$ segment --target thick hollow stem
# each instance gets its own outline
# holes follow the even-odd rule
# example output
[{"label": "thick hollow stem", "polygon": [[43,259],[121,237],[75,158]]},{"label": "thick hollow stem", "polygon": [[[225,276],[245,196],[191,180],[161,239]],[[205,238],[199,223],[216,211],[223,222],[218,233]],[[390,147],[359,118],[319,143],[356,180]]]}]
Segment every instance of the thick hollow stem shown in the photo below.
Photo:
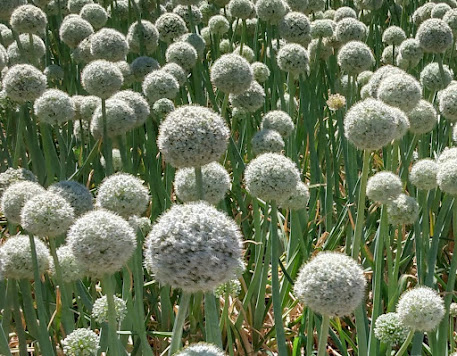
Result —
[{"label": "thick hollow stem", "polygon": [[285,332],[284,329],[282,315],[282,308],[280,294],[280,288],[278,270],[278,263],[279,257],[278,253],[279,249],[279,238],[277,232],[277,209],[276,202],[272,200],[270,213],[271,223],[270,227],[271,249],[272,282],[271,283],[274,319],[275,323],[276,339],[279,356],[288,355],[286,344]]},{"label": "thick hollow stem", "polygon": [[109,354],[115,356],[121,355],[119,348],[119,342],[117,334],[117,327],[116,314],[114,300],[114,286],[112,280],[112,276],[108,275],[103,278],[102,283],[105,290],[105,294],[107,299],[108,309],[108,323],[109,331],[108,329],[109,347]]},{"label": "thick hollow stem", "polygon": [[406,352],[408,347],[411,342],[412,339],[414,335],[414,331],[410,331],[407,338],[398,351],[395,356],[402,356]]},{"label": "thick hollow stem", "polygon": [[206,341],[214,344],[222,348],[222,343],[221,332],[219,326],[219,320],[218,310],[214,294],[211,292],[205,294],[205,323]]},{"label": "thick hollow stem", "polygon": [[318,356],[324,356],[326,355],[327,343],[330,321],[330,317],[326,315],[323,315],[322,318],[321,331],[320,331],[318,347]]},{"label": "thick hollow stem", "polygon": [[187,312],[189,306],[191,294],[189,293],[183,292],[181,296],[178,312],[173,328],[172,334],[172,338],[168,356],[171,356],[177,352],[181,348],[182,344],[182,339],[181,341],[185,321]]}]

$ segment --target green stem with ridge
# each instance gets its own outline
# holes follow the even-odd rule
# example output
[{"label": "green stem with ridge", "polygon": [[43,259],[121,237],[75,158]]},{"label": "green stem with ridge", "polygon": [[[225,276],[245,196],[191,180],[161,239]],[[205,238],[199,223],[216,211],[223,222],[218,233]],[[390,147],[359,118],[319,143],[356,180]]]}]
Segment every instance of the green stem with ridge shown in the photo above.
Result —
[{"label": "green stem with ridge", "polygon": [[114,287],[111,275],[107,275],[102,279],[102,283],[105,293],[107,301],[108,309],[108,324],[109,350],[109,354],[115,356],[121,355],[120,351],[120,347],[119,340],[117,334],[117,326],[116,313],[114,301]]},{"label": "green stem with ridge", "polygon": [[272,200],[270,204],[271,206],[270,214],[271,222],[270,228],[271,250],[272,282],[271,283],[273,306],[273,310],[275,326],[277,347],[279,356],[287,356],[288,354],[286,344],[285,332],[284,329],[282,315],[282,308],[280,294],[280,287],[278,271],[279,262],[279,257],[278,252],[280,247],[279,244],[279,237],[277,233],[277,214],[278,214],[276,202]]},{"label": "green stem with ridge", "polygon": [[323,315],[322,318],[321,331],[320,331],[318,347],[318,356],[324,356],[328,353],[326,353],[327,345],[327,341],[330,323],[330,317],[327,315]]},{"label": "green stem with ridge", "polygon": [[172,335],[171,345],[170,346],[168,355],[171,356],[173,355],[181,348],[182,344],[181,338],[182,338],[183,329],[185,321],[188,308],[189,308],[191,293],[182,292],[178,311],[173,328]]}]

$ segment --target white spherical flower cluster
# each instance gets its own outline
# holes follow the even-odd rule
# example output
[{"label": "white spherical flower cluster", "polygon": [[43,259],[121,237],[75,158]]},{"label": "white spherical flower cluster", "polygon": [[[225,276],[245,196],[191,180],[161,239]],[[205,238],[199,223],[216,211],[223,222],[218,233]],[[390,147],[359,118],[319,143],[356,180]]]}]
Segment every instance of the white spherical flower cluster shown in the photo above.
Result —
[{"label": "white spherical flower cluster", "polygon": [[270,75],[270,71],[268,67],[268,66],[263,63],[259,62],[255,62],[251,64],[251,68],[253,73],[253,79],[259,83],[263,83],[267,81]]},{"label": "white spherical flower cluster", "polygon": [[442,19],[446,13],[450,10],[451,10],[451,6],[443,2],[441,3],[437,3],[432,9],[431,14],[431,18],[435,18]]},{"label": "white spherical flower cluster", "polygon": [[423,134],[429,132],[434,128],[438,121],[438,116],[435,109],[433,105],[427,101],[422,99],[412,110],[407,113],[408,118],[410,125],[409,131],[415,134]]},{"label": "white spherical flower cluster", "polygon": [[369,80],[367,84],[368,85],[369,93],[372,98],[377,98],[377,92],[380,84],[382,80],[392,75],[402,74],[405,72],[404,71],[398,68],[391,65],[385,65],[376,70],[373,74]]},{"label": "white spherical flower cluster", "polygon": [[441,114],[448,120],[452,122],[457,121],[457,84],[452,84],[440,92],[439,99],[439,109]]},{"label": "white spherical flower cluster", "polygon": [[61,181],[54,184],[49,187],[48,190],[50,192],[58,195],[65,199],[71,206],[74,210],[75,216],[79,216],[93,209],[93,198],[91,192],[83,185],[75,181]]},{"label": "white spherical flower cluster", "polygon": [[48,81],[52,81],[56,82],[63,81],[65,73],[62,67],[56,64],[50,64],[45,68],[43,72],[46,76]]},{"label": "white spherical flower cluster", "polygon": [[277,54],[277,63],[280,69],[289,73],[293,75],[298,75],[306,73],[308,71],[309,63],[309,56],[307,50],[302,46],[298,44],[294,43],[288,43],[280,48]]},{"label": "white spherical flower cluster", "polygon": [[132,73],[136,81],[141,82],[144,80],[145,76],[153,71],[160,69],[160,65],[154,58],[146,56],[141,56],[134,59],[130,65]]},{"label": "white spherical flower cluster", "polygon": [[184,5],[178,5],[173,9],[173,13],[174,13],[178,15],[185,21],[186,25],[186,26],[190,27],[191,25],[198,26],[202,21],[203,16],[201,11],[197,6],[193,5],[190,6],[190,11],[188,6]]},{"label": "white spherical flower cluster", "polygon": [[129,50],[128,44],[126,40],[124,35],[118,31],[110,28],[103,28],[91,36],[91,42],[90,49],[92,56],[96,59],[102,59],[114,62],[124,60]]},{"label": "white spherical flower cluster", "polygon": [[153,116],[157,121],[161,121],[164,118],[170,113],[175,110],[175,108],[174,103],[170,100],[166,98],[163,98],[158,100],[154,103],[152,107],[151,112]]},{"label": "white spherical flower cluster", "polygon": [[157,144],[165,160],[173,166],[179,168],[202,166],[219,159],[221,155],[225,152],[229,135],[229,131],[222,117],[210,109],[195,105],[186,105],[178,108],[169,114],[160,126]]},{"label": "white spherical flower cluster", "polygon": [[174,99],[179,91],[179,84],[174,76],[162,70],[155,70],[147,75],[144,79],[142,85],[142,89],[144,94],[148,100],[151,105],[156,101],[162,98]]},{"label": "white spherical flower cluster", "polygon": [[414,23],[419,26],[422,22],[426,20],[431,18],[431,12],[436,3],[433,2],[428,2],[418,7],[413,14],[412,18],[413,22]]},{"label": "white spherical flower cluster", "polygon": [[457,147],[450,148],[446,147],[437,158],[437,163],[440,165],[450,160],[457,160]]},{"label": "white spherical flower cluster", "polygon": [[56,89],[48,89],[34,102],[34,111],[39,121],[52,125],[57,125],[73,119],[75,115],[75,108],[73,102],[66,92]]},{"label": "white spherical flower cluster", "polygon": [[261,125],[261,129],[268,129],[277,131],[280,135],[284,138],[288,137],[294,130],[294,124],[291,117],[285,112],[280,110],[273,110],[266,113],[262,120]]},{"label": "white spherical flower cluster", "polygon": [[99,348],[99,336],[93,331],[89,329],[85,328],[80,328],[75,330],[68,334],[66,338],[62,340],[62,344],[65,355],[72,356],[91,356],[96,355]]},{"label": "white spherical flower cluster", "polygon": [[444,317],[445,312],[443,300],[435,290],[427,287],[417,287],[402,294],[397,305],[397,312],[402,323],[410,329],[416,331],[429,332],[435,329]]},{"label": "white spherical flower cluster", "polygon": [[176,80],[178,82],[179,86],[183,86],[185,83],[187,79],[187,73],[181,66],[177,64],[172,62],[173,63],[168,63],[161,68],[161,70],[172,75]]},{"label": "white spherical flower cluster", "polygon": [[[26,279],[30,280],[34,279],[34,267],[32,261],[32,253],[29,236],[25,235],[18,235],[8,238],[0,247],[0,275],[5,278],[18,280],[22,279]],[[48,270],[51,257],[48,249],[45,244],[41,240],[34,238],[39,273],[40,275],[44,273]]]},{"label": "white spherical flower cluster", "polygon": [[145,20],[141,20],[141,22],[135,21],[129,28],[127,35],[127,41],[130,51],[134,53],[140,53],[141,47],[143,48],[144,52],[148,54],[152,54],[158,47],[159,33],[156,27],[149,21]]},{"label": "white spherical flower cluster", "polygon": [[335,31],[336,39],[342,43],[346,43],[350,41],[365,41],[366,37],[367,29],[365,24],[353,18],[345,18],[338,22]]},{"label": "white spherical flower cluster", "polygon": [[[108,304],[106,295],[96,299],[93,305],[92,309],[91,316],[94,320],[100,324],[108,322]],[[115,318],[118,323],[121,323],[127,314],[127,305],[125,301],[117,296],[113,296],[114,300]]]},{"label": "white spherical flower cluster", "polygon": [[318,17],[318,13],[322,15],[322,11],[324,10],[326,5],[325,0],[308,0],[307,2],[308,4],[305,10],[305,13],[309,14],[313,13],[315,15],[314,16]]},{"label": "white spherical flower cluster", "polygon": [[[46,53],[46,47],[42,39],[36,35],[22,34],[19,37],[19,41],[13,42],[7,49],[7,56],[9,60],[9,65],[20,64],[25,64],[40,63],[42,59]],[[18,43],[20,43],[21,49],[19,49]]]},{"label": "white spherical flower cluster", "polygon": [[389,223],[393,225],[411,225],[417,220],[419,216],[420,208],[416,200],[412,197],[408,196],[404,194],[400,194],[398,197],[391,201],[387,205],[387,211]]},{"label": "white spherical flower cluster", "polygon": [[195,65],[197,61],[197,56],[198,58],[197,52],[194,47],[190,44],[186,42],[182,41],[178,41],[169,45],[165,54],[167,63],[175,63],[182,67],[183,69],[188,70],[192,69]]},{"label": "white spherical flower cluster", "polygon": [[242,57],[236,54],[225,54],[218,58],[213,64],[211,68],[211,82],[220,90],[225,93],[239,94],[246,90],[250,87],[253,77],[252,70],[248,61]]},{"label": "white spherical flower cluster", "polygon": [[296,165],[291,159],[280,154],[274,153],[265,153],[258,156],[249,163],[245,171],[245,180],[247,189],[252,196],[267,201],[274,201],[279,202],[289,197],[294,191],[297,184],[300,180],[300,174]]},{"label": "white spherical flower cluster", "polygon": [[75,217],[73,208],[71,206],[64,198],[56,194],[46,191],[29,199],[24,205],[21,211],[21,224],[25,230],[37,236],[53,238],[64,234],[73,222]]},{"label": "white spherical flower cluster", "polygon": [[132,90],[123,90],[113,95],[110,99],[116,99],[125,101],[134,111],[136,120],[134,127],[139,127],[145,123],[150,114],[150,108],[148,103],[144,97],[139,93]]},{"label": "white spherical flower cluster", "polygon": [[10,19],[11,15],[16,8],[23,5],[27,4],[27,0],[4,0],[2,1],[2,5],[0,8],[0,20],[8,21]]},{"label": "white spherical flower cluster", "polygon": [[241,290],[241,284],[238,279],[233,279],[229,281],[218,286],[214,291],[214,295],[218,298],[222,297],[225,298],[227,293],[231,297],[235,298],[240,294]]},{"label": "white spherical flower cluster", "polygon": [[[441,154],[438,160],[438,166],[437,181],[438,185],[443,192],[453,195],[457,195],[457,149],[451,149],[447,151],[445,151]],[[444,157],[441,156],[448,155],[448,158]]]},{"label": "white spherical flower cluster", "polygon": [[279,205],[281,208],[293,210],[298,210],[306,208],[310,198],[309,188],[306,184],[300,181],[297,184],[293,192],[290,197],[279,202]]},{"label": "white spherical flower cluster", "polygon": [[222,15],[214,15],[209,19],[208,24],[209,29],[211,34],[221,36],[228,32],[230,28],[230,24],[226,18]]},{"label": "white spherical flower cluster", "polygon": [[430,159],[422,159],[414,163],[409,174],[409,178],[412,184],[416,186],[419,189],[425,190],[429,190],[433,189],[437,187],[437,180],[438,164],[434,160]]},{"label": "white spherical flower cluster", "polygon": [[103,99],[107,99],[119,90],[123,83],[123,76],[121,71],[114,63],[103,60],[95,60],[86,66],[83,70],[81,76],[82,85],[89,94],[97,96]]},{"label": "white spherical flower cluster", "polygon": [[279,33],[282,38],[289,42],[296,43],[304,45],[309,41],[310,31],[311,29],[309,20],[307,16],[299,12],[290,12],[286,14],[280,22],[278,26]]},{"label": "white spherical flower cluster", "polygon": [[345,136],[353,145],[360,149],[371,150],[376,150],[381,148],[389,143],[393,140],[398,138],[398,128],[401,120],[407,121],[406,115],[399,110],[395,110],[391,107],[378,100],[368,98],[353,105],[346,114],[344,121]]},{"label": "white spherical flower cluster", "polygon": [[309,0],[286,0],[288,7],[292,10],[290,11],[301,12],[303,13],[307,11],[308,1]]},{"label": "white spherical flower cluster", "polygon": [[225,356],[226,354],[220,349],[215,345],[203,342],[198,343],[190,345],[177,353],[175,356],[195,356],[199,355],[204,356]]},{"label": "white spherical flower cluster", "polygon": [[172,13],[165,13],[160,16],[155,23],[155,25],[159,33],[159,39],[165,42],[169,43],[183,35],[188,32],[185,22],[179,15]]},{"label": "white spherical flower cluster", "polygon": [[440,19],[428,19],[421,24],[418,29],[416,34],[416,38],[419,42],[424,52],[439,53],[443,53],[452,45],[453,41],[453,34],[451,28],[447,24],[447,23]]},{"label": "white spherical flower cluster", "polygon": [[[67,245],[63,245],[57,249],[56,253],[62,275],[63,280],[66,282],[73,282],[78,280],[84,277],[84,268],[79,264],[74,255],[71,249]],[[54,263],[52,258],[49,264],[49,271],[51,276],[56,276],[56,272]]]},{"label": "white spherical flower cluster", "polygon": [[128,222],[119,216],[111,212],[101,209],[88,212],[76,220],[70,229],[67,235],[67,242],[74,254],[77,260],[85,270],[88,275],[94,277],[101,277],[104,275],[110,275],[120,270],[133,254],[136,246],[136,236],[135,232]]},{"label": "white spherical flower cluster", "polygon": [[103,27],[106,23],[108,19],[108,15],[105,9],[101,5],[93,3],[91,3],[83,6],[80,12],[80,17],[87,21],[92,25],[94,29],[99,29]]},{"label": "white spherical flower cluster", "polygon": [[[229,174],[223,166],[215,161],[202,167],[202,187],[203,199],[211,204],[215,205],[219,203],[224,197],[231,184]],[[175,176],[174,185],[177,197],[183,202],[187,202],[200,200],[197,193],[197,188],[194,168],[182,168],[177,171]]]},{"label": "white spherical flower cluster", "polygon": [[371,68],[374,63],[374,58],[372,53],[369,47],[365,43],[357,41],[350,41],[343,45],[339,51],[337,59],[340,66],[343,71],[351,75],[359,74],[360,73]]},{"label": "white spherical flower cluster", "polygon": [[374,333],[376,338],[383,343],[394,345],[401,345],[406,339],[410,330],[402,323],[398,314],[390,312],[385,314],[380,315],[376,320],[375,324]]},{"label": "white spherical flower cluster", "polygon": [[128,221],[137,234],[138,234],[140,231],[143,236],[147,236],[147,234],[151,231],[152,227],[152,226],[150,218],[146,217],[141,217],[134,215],[129,217]]},{"label": "white spherical flower cluster", "polygon": [[59,33],[60,39],[72,49],[76,48],[82,41],[92,35],[94,31],[92,25],[87,21],[77,15],[69,15],[64,18],[60,26]]},{"label": "white spherical flower cluster", "polygon": [[18,181],[18,182],[11,184],[5,191],[2,196],[1,203],[1,210],[3,214],[7,219],[10,223],[17,224],[21,224],[21,211],[25,203],[30,199],[37,195],[45,192],[45,189],[37,183],[29,181]]},{"label": "white spherical flower cluster", "polygon": [[343,19],[346,18],[357,18],[357,14],[356,14],[355,10],[350,7],[346,6],[342,6],[337,9],[336,10],[334,14],[333,20],[336,22],[338,22]]},{"label": "white spherical flower cluster", "polygon": [[160,217],[152,229],[146,240],[145,261],[146,268],[153,273],[156,280],[163,284],[168,284],[174,288],[179,288],[186,292],[211,291],[219,285],[232,279],[243,263],[241,259],[242,248],[241,235],[235,222],[226,215],[203,201],[174,206]]},{"label": "white spherical flower cluster", "polygon": [[413,38],[410,38],[405,40],[400,44],[399,49],[399,55],[405,60],[407,60],[413,62],[419,61],[422,59],[423,55],[423,51],[420,45],[419,41]]},{"label": "white spherical flower cluster", "polygon": [[382,204],[386,204],[395,199],[402,193],[402,183],[400,177],[395,174],[391,172],[386,171],[382,171],[377,173],[373,176],[368,179],[366,193],[369,199]]},{"label": "white spherical flower cluster", "polygon": [[22,5],[16,8],[11,15],[10,21],[11,27],[14,31],[18,33],[37,34],[39,35],[44,33],[46,28],[47,22],[47,18],[45,12],[38,7],[28,4],[26,5]]},{"label": "white spherical flower cluster", "polygon": [[75,108],[75,115],[74,119],[77,120],[90,121],[95,111],[101,104],[101,99],[96,96],[87,96],[75,95],[71,97]]},{"label": "white spherical flower cluster", "polygon": [[382,53],[381,57],[381,61],[385,64],[395,64],[397,59],[399,58],[399,52],[398,47],[395,47],[391,45],[390,45],[386,47],[385,47]]},{"label": "white spherical flower cluster", "polygon": [[232,53],[239,55],[246,59],[249,63],[251,63],[255,60],[255,56],[256,57],[254,52],[249,46],[245,45],[244,44],[242,49],[241,46],[237,46],[233,51]]},{"label": "white spherical flower cluster", "polygon": [[310,25],[310,33],[313,39],[314,38],[329,38],[329,37],[333,36],[335,27],[335,22],[331,20],[327,20],[323,19],[321,20],[314,20]]},{"label": "white spherical flower cluster", "polygon": [[285,145],[284,141],[281,135],[276,130],[266,129],[262,129],[255,134],[252,138],[251,143],[253,154],[257,155],[269,152],[280,153],[284,149]]},{"label": "white spherical flower cluster", "polygon": [[182,41],[186,42],[190,44],[194,47],[197,52],[198,56],[200,59],[204,58],[204,53],[206,46],[205,40],[203,39],[202,35],[195,33],[187,33],[180,37],[180,41]]},{"label": "white spherical flower cluster", "polygon": [[453,76],[453,72],[447,65],[443,65],[443,72],[442,74],[438,63],[433,62],[426,65],[422,70],[420,74],[420,80],[422,85],[426,88],[431,91],[437,91],[445,88],[451,83]]},{"label": "white spherical flower cluster", "polygon": [[351,314],[360,304],[364,298],[366,283],[362,268],[358,265],[356,261],[350,257],[336,252],[321,252],[308,262],[302,266],[294,285],[294,291],[299,300],[313,311],[323,315],[340,317]]},{"label": "white spherical flower cluster", "polygon": [[243,19],[245,20],[249,18],[252,14],[254,10],[254,4],[252,1],[248,0],[230,0],[228,7],[229,13],[230,13],[232,17]]},{"label": "white spherical flower cluster", "polygon": [[385,44],[390,45],[399,46],[406,38],[406,36],[404,31],[401,27],[395,26],[389,26],[389,27],[385,29],[382,35],[382,42],[387,43]]},{"label": "white spherical flower cluster", "polygon": [[133,175],[124,173],[119,173],[108,177],[102,182],[98,190],[96,201],[96,206],[102,208],[113,211],[125,218],[133,215],[137,215],[141,216],[146,210],[149,204],[150,198],[148,189],[143,185],[143,181]]},{"label": "white spherical flower cluster", "polygon": [[268,23],[276,24],[282,19],[284,15],[288,12],[287,5],[284,1],[280,0],[258,0],[256,3],[256,12],[259,19]]},{"label": "white spherical flower cluster", "polygon": [[242,93],[238,94],[229,94],[229,100],[232,106],[244,109],[248,112],[255,112],[264,105],[265,99],[265,92],[264,88],[260,84],[253,80],[250,87]]},{"label": "white spherical flower cluster", "polygon": [[47,85],[47,79],[45,75],[34,66],[27,64],[16,64],[8,70],[3,78],[3,89],[8,97],[12,100],[21,103],[28,101],[33,101],[42,95],[46,89]]},{"label": "white spherical flower cluster", "polygon": [[26,169],[22,168],[14,168],[10,167],[4,172],[0,173],[0,199],[6,189],[12,184],[21,181],[26,181],[37,182],[37,177],[30,171]]},{"label": "white spherical flower cluster", "polygon": [[406,112],[411,111],[419,102],[422,96],[422,89],[418,81],[412,76],[404,72],[402,75],[391,75],[382,80],[377,91],[377,97],[387,104],[392,106],[397,107]]},{"label": "white spherical flower cluster", "polygon": [[[134,111],[126,101],[117,99],[108,99],[106,102],[106,118],[107,136],[111,138],[124,134],[135,126],[137,119]],[[97,139],[104,137],[103,111],[101,106],[99,106],[94,113],[90,126],[90,133]]]},{"label": "white spherical flower cluster", "polygon": [[456,36],[457,34],[457,9],[453,8],[455,9],[448,10],[444,16],[442,18],[445,23],[450,27],[452,31],[454,36]]},{"label": "white spherical flower cluster", "polygon": [[76,14],[80,13],[80,12],[85,5],[94,3],[94,1],[92,0],[67,0],[67,7],[70,13]]},{"label": "white spherical flower cluster", "polygon": [[326,61],[334,52],[333,47],[330,46],[326,40],[322,41],[321,41],[317,39],[314,39],[309,43],[308,48],[309,56],[311,61],[316,61],[314,60],[318,59]]}]

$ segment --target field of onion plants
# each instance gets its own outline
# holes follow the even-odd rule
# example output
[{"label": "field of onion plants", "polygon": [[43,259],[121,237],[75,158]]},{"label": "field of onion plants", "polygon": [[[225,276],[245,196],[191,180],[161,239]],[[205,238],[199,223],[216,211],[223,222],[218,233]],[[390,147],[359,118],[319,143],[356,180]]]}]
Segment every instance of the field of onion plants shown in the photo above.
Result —
[{"label": "field of onion plants", "polygon": [[0,356],[127,356],[355,355],[360,356],[457,355],[457,124],[457,48],[457,1],[375,0],[0,0]]}]

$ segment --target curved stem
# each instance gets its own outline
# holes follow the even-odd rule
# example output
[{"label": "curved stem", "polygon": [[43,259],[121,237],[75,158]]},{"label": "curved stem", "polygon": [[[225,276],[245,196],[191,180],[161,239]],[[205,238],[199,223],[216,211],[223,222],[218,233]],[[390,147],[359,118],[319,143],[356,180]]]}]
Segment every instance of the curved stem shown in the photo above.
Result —
[{"label": "curved stem", "polygon": [[401,356],[406,352],[409,345],[410,344],[412,339],[414,335],[414,331],[412,329],[409,333],[407,338],[398,351],[395,356]]}]

